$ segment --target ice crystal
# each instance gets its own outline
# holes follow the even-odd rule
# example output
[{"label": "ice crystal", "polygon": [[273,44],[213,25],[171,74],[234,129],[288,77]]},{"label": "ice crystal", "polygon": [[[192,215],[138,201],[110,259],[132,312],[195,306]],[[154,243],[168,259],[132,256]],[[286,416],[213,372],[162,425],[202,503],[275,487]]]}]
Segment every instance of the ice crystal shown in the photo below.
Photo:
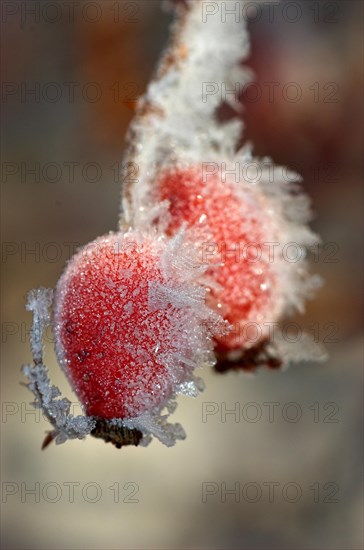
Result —
[{"label": "ice crystal", "polygon": [[146,447],[151,441],[151,436],[156,437],[160,442],[169,447],[174,445],[177,440],[182,440],[187,437],[183,428],[179,423],[173,424],[167,422],[168,415],[153,415],[147,411],[136,417],[122,420],[122,424],[131,429],[139,429],[144,435],[141,444]]},{"label": "ice crystal", "polygon": [[272,355],[273,357],[282,358],[282,367],[287,368],[291,363],[300,361],[307,362],[313,361],[318,362],[326,361],[328,357],[327,352],[323,345],[316,342],[310,334],[302,332],[297,342],[290,341],[279,330],[274,339],[269,345],[268,350]]},{"label": "ice crystal", "polygon": [[28,296],[27,309],[33,313],[33,320],[30,338],[34,365],[29,364],[22,366],[23,373],[28,380],[28,387],[35,397],[34,407],[41,409],[54,428],[50,436],[58,444],[62,443],[68,439],[82,439],[91,432],[95,425],[94,419],[80,415],[75,417],[70,413],[71,403],[67,398],[61,398],[61,391],[49,381],[48,370],[43,361],[43,333],[50,321],[49,309],[52,303],[53,293],[52,289],[40,288],[29,292]]}]

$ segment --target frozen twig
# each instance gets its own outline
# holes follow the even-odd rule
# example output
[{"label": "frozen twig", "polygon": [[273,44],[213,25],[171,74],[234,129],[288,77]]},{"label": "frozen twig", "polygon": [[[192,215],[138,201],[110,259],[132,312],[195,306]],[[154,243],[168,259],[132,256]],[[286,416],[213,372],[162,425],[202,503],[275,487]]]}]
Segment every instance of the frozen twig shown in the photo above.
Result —
[{"label": "frozen twig", "polygon": [[68,439],[82,439],[92,431],[95,426],[95,419],[80,415],[75,417],[70,413],[71,403],[67,398],[61,398],[61,391],[49,381],[48,370],[43,361],[43,333],[49,322],[49,309],[52,303],[53,293],[51,289],[40,288],[29,292],[27,305],[27,309],[33,313],[33,322],[30,337],[34,365],[27,364],[21,369],[28,380],[27,388],[32,391],[35,397],[34,406],[41,409],[44,415],[55,429],[46,436],[43,445],[44,449],[53,439],[58,445]]},{"label": "frozen twig", "polygon": [[[215,116],[216,109],[223,101],[220,93],[212,93],[214,86],[223,84],[227,90],[233,88],[237,81],[244,83],[251,79],[251,71],[239,65],[241,61],[247,58],[250,47],[246,21],[242,17],[239,21],[230,16],[223,22],[219,9],[215,14],[205,10],[208,3],[198,0],[192,0],[177,7],[175,21],[172,27],[170,43],[160,61],[156,73],[143,97],[139,99],[135,117],[130,127],[128,136],[129,146],[125,156],[123,165],[127,171],[133,166],[138,179],[124,178],[123,197],[121,212],[121,223],[141,227],[149,224],[154,214],[158,213],[158,205],[150,202],[154,178],[160,166],[167,161],[183,157],[190,160],[209,161],[212,153],[218,151],[232,157],[242,130],[242,123],[237,120],[221,125]],[[225,98],[237,109],[239,105],[235,94],[227,93]],[[235,8],[238,2],[229,0],[223,3],[226,12]],[[247,4],[247,0],[240,0],[241,5]]]}]

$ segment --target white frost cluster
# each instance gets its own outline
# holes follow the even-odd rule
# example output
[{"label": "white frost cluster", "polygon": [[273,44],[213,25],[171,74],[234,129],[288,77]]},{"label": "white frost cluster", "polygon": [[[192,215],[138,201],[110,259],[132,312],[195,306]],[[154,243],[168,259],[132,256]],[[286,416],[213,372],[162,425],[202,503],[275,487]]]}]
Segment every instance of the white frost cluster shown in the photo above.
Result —
[{"label": "white frost cluster", "polygon": [[178,423],[172,424],[167,422],[168,415],[157,415],[159,416],[152,415],[148,412],[145,412],[137,417],[129,419],[118,420],[117,422],[130,429],[138,429],[143,433],[143,437],[140,442],[140,446],[147,446],[151,441],[153,436],[157,438],[160,442],[169,447],[174,446],[177,440],[182,440],[186,438],[185,432],[182,426]]},{"label": "white frost cluster", "polygon": [[41,409],[48,420],[53,425],[54,429],[50,434],[57,444],[62,443],[68,439],[81,439],[90,433],[95,426],[94,419],[80,415],[75,417],[70,414],[71,402],[66,398],[59,399],[61,393],[59,389],[50,382],[47,368],[43,362],[43,334],[50,321],[50,315],[49,310],[52,304],[53,289],[40,288],[29,292],[26,308],[33,313],[33,322],[30,336],[34,365],[24,365],[22,369],[23,373],[28,380],[28,387],[35,397],[34,407]]}]

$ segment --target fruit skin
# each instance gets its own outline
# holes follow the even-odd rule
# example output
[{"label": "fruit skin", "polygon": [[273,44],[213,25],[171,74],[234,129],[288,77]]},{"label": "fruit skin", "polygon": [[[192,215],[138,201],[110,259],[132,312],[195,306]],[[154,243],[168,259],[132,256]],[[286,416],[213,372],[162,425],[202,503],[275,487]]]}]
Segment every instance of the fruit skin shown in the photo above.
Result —
[{"label": "fruit skin", "polygon": [[281,307],[277,295],[278,282],[269,258],[269,248],[266,244],[274,240],[274,226],[268,222],[263,196],[257,189],[223,180],[220,170],[203,178],[201,164],[169,168],[164,171],[157,184],[159,199],[169,201],[169,215],[166,229],[167,235],[173,235],[184,223],[188,225],[190,238],[199,247],[201,261],[208,265],[207,275],[213,283],[208,300],[209,305],[223,316],[232,326],[231,332],[226,336],[216,338],[216,349],[218,353],[252,347],[267,337],[271,323],[276,321]]},{"label": "fruit skin", "polygon": [[173,303],[173,295],[183,292],[187,295],[194,286],[191,282],[186,283],[168,267],[172,254],[168,247],[166,239],[150,234],[146,235],[130,230],[101,237],[77,253],[70,261],[59,281],[55,292],[54,323],[57,356],[85,410],[87,415],[107,419],[136,417],[145,412],[156,414],[165,406],[180,384],[190,379],[193,364],[198,362],[197,352],[201,352],[201,341],[208,349],[208,338],[197,315],[191,314],[191,307]]}]

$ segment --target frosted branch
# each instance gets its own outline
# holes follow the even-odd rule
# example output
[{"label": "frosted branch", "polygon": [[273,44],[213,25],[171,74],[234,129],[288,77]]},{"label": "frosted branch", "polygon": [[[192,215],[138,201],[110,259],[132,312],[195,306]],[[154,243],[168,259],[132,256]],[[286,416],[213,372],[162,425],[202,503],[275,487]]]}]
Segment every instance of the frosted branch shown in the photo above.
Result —
[{"label": "frosted branch", "polygon": [[[175,155],[180,158],[179,152],[183,152],[183,156],[196,161],[208,161],[212,152],[219,151],[226,156],[232,156],[242,130],[242,123],[237,120],[221,125],[215,116],[216,109],[223,100],[220,93],[210,93],[207,101],[203,94],[215,85],[224,83],[227,89],[234,88],[236,82],[245,83],[251,80],[251,72],[241,67],[239,63],[247,58],[250,47],[246,21],[242,18],[238,23],[232,15],[222,22],[220,9],[214,14],[205,12],[206,1],[192,0],[185,6],[180,5],[176,10],[176,18],[171,30],[171,41],[162,57],[155,75],[143,97],[139,100],[135,117],[129,130],[128,140],[130,145],[126,154],[124,166],[134,163],[138,171],[137,181],[124,184],[121,223],[140,227],[149,222],[152,216],[150,197],[151,186],[157,170],[167,160]],[[236,9],[237,1],[224,1],[226,12]],[[227,94],[226,99],[232,98],[233,106],[237,109],[239,104],[232,94]],[[242,5],[248,0],[240,0]]]},{"label": "frosted branch", "polygon": [[57,444],[62,443],[68,439],[81,439],[90,433],[95,426],[95,419],[80,415],[75,417],[70,413],[71,403],[67,398],[61,398],[61,392],[56,386],[52,385],[48,376],[48,370],[43,361],[43,334],[50,321],[49,309],[52,303],[53,293],[51,289],[40,288],[30,291],[28,295],[27,310],[33,312],[33,320],[30,339],[34,365],[23,365],[22,372],[28,380],[27,388],[35,395],[34,407],[41,409],[44,415],[55,429],[48,434],[43,444],[43,449],[54,439]]}]

